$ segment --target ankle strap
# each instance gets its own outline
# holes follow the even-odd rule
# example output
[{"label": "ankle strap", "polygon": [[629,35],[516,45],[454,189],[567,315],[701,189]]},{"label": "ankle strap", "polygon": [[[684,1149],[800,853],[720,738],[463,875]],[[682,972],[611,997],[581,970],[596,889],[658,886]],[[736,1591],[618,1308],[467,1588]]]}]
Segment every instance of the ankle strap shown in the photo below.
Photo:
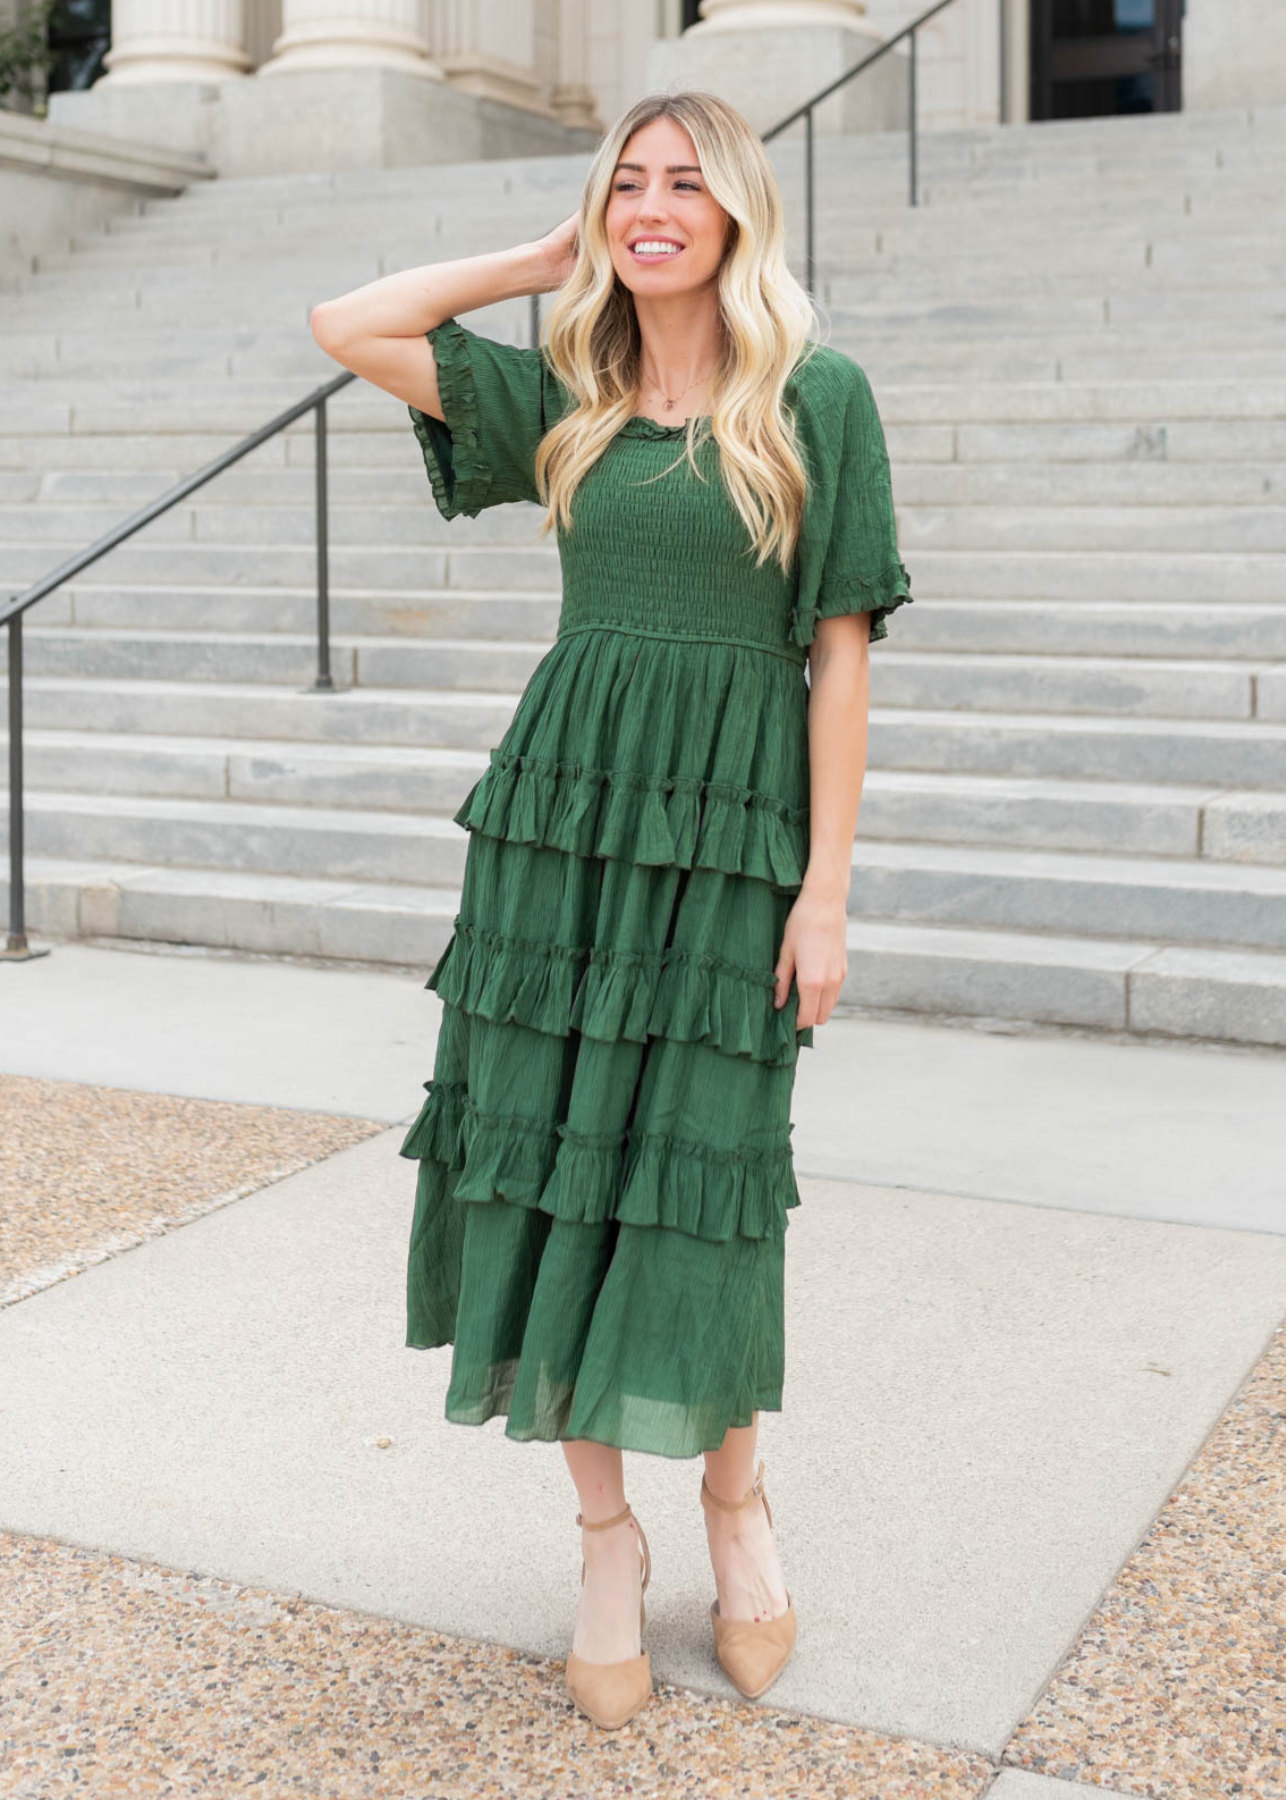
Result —
[{"label": "ankle strap", "polygon": [[709,1502],[722,1509],[732,1511],[741,1509],[757,1496],[764,1498],[762,1488],[765,1463],[761,1460],[753,1486],[741,1500],[734,1502],[725,1500],[714,1494],[703,1475],[702,1486],[704,1495]]},{"label": "ankle strap", "polygon": [[585,1521],[582,1514],[578,1513],[576,1519],[576,1524],[587,1530],[602,1530],[618,1524],[624,1521],[632,1515],[632,1508],[627,1504],[623,1510],[613,1517],[603,1521],[593,1522]]}]

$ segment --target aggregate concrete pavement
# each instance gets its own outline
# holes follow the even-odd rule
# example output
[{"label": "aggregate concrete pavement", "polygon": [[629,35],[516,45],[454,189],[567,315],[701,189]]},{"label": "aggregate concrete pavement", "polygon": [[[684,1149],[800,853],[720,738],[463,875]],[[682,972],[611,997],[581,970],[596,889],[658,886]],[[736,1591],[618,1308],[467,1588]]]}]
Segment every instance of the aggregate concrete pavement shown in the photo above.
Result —
[{"label": "aggregate concrete pavement", "polygon": [[[1286,1237],[1098,1217],[1057,1209],[808,1180],[788,1238],[788,1384],[783,1415],[765,1415],[760,1433],[784,1561],[807,1633],[772,1695],[775,1705],[996,1756],[1286,1313]],[[442,1420],[449,1354],[404,1349],[403,1267],[412,1173],[396,1128],[0,1312],[7,1396],[0,1422],[0,1521],[7,1527],[276,1588],[554,1657],[564,1654],[579,1553],[574,1500],[559,1447],[504,1441],[502,1420],[470,1433]],[[666,1680],[710,1690],[703,1608],[709,1583],[695,1465],[629,1457],[629,1492],[654,1548],[648,1644]],[[551,1605],[549,1573],[562,1569],[568,1606]]]},{"label": "aggregate concrete pavement", "polygon": [[[834,1019],[801,1065],[796,1136],[803,1199],[787,1239],[788,1379],[782,1415],[764,1414],[760,1435],[782,1554],[801,1615],[801,1646],[771,1694],[773,1706],[997,1758],[1286,1317],[1286,1219],[1276,1216],[1273,1101],[1284,1075],[1281,1058],[866,1019]],[[472,1434],[443,1420],[450,1352],[405,1349],[402,1276],[415,1169],[396,1153],[430,1063],[437,1004],[422,977],[66,944],[41,962],[4,968],[4,1063],[17,1072],[279,1104],[396,1117],[388,1094],[409,1092],[392,1129],[0,1311],[6,1398],[0,1417],[0,1526],[233,1579],[555,1658],[565,1655],[579,1560],[574,1498],[558,1445],[510,1443],[499,1418]],[[648,1642],[658,1678],[726,1697],[702,1628],[709,1578],[694,1463],[628,1456],[629,1493],[653,1546]],[[1090,1789],[1005,1769],[992,1790],[1003,1800],[1058,1800]]]}]

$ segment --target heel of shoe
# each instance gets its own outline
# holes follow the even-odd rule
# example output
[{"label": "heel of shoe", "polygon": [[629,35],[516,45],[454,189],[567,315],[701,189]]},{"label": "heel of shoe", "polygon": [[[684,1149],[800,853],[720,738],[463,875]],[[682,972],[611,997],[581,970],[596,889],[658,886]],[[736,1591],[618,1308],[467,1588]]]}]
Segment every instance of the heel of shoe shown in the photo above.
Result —
[{"label": "heel of shoe", "polygon": [[[605,1664],[586,1660],[571,1652],[567,1658],[565,1676],[566,1687],[579,1709],[596,1724],[605,1729],[617,1729],[628,1723],[653,1695],[649,1653],[644,1649],[639,1656]],[[633,1517],[638,1532],[644,1568],[642,1586],[645,1593],[651,1574],[650,1553],[642,1527],[627,1506],[622,1512],[605,1521],[589,1523],[578,1513],[577,1524],[591,1530],[606,1529]],[[646,1627],[646,1609],[641,1595],[640,1632]],[[585,1578],[585,1566],[582,1562],[582,1585]]]},{"label": "heel of shoe", "polygon": [[[776,1681],[792,1654],[797,1638],[797,1619],[790,1591],[786,1612],[763,1622],[723,1619],[717,1598],[710,1609],[716,1656],[725,1673],[746,1699],[757,1699]],[[761,1460],[754,1485],[740,1501],[730,1502],[713,1495],[703,1475],[701,1495],[703,1507],[736,1512],[757,1498],[761,1499],[771,1528],[772,1513],[763,1484],[765,1465]]]}]

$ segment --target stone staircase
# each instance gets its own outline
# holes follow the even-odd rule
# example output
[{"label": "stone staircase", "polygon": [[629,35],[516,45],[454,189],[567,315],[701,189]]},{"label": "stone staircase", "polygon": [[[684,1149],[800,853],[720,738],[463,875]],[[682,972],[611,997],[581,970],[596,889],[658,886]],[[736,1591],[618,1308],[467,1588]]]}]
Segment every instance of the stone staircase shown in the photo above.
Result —
[{"label": "stone staircase", "polygon": [[[918,596],[874,651],[870,755],[854,857],[846,1005],[1286,1046],[1286,108],[980,129],[921,140],[922,206],[907,207],[903,136],[823,140],[819,178],[819,301],[829,338],[869,372],[888,431],[903,553]],[[43,602],[27,619],[28,910],[31,929],[431,966],[450,933],[468,840],[451,820],[558,627],[558,555],[535,540],[536,508],[512,507],[448,525],[436,515],[404,405],[359,382],[329,404],[334,695],[314,693],[313,423],[280,434]],[[584,157],[215,183],[143,208],[0,286],[0,592],[16,592],[336,372],[307,329],[312,304],[388,272],[541,234],[577,204]],[[477,330],[526,342],[525,302],[469,315]],[[803,192],[798,143],[772,146],[788,201]]]}]

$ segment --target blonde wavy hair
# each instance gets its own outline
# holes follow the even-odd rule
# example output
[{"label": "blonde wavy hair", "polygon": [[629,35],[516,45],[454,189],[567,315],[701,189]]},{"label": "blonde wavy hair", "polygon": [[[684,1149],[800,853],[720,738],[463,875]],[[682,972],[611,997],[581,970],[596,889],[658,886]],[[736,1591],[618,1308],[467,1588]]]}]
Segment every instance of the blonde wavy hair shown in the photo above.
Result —
[{"label": "blonde wavy hair", "polygon": [[636,408],[641,358],[641,336],[632,293],[616,276],[604,222],[617,164],[631,136],[658,117],[670,117],[688,132],[710,194],[729,215],[728,241],[717,278],[725,351],[713,374],[709,420],[690,418],[682,455],[663,475],[687,459],[702,480],[694,450],[711,435],[720,446],[723,480],[748,532],[757,567],[774,555],[788,572],[800,531],[807,481],[791,410],[784,400],[785,385],[807,347],[817,318],[813,302],[786,265],[784,210],[775,172],[760,138],[738,110],[709,92],[646,95],[625,112],[599,145],[585,180],[575,263],[548,314],[542,339],[547,362],[578,404],[544,435],[535,458],[536,487],[547,510],[539,535],[572,525],[571,502],[577,486]]}]

